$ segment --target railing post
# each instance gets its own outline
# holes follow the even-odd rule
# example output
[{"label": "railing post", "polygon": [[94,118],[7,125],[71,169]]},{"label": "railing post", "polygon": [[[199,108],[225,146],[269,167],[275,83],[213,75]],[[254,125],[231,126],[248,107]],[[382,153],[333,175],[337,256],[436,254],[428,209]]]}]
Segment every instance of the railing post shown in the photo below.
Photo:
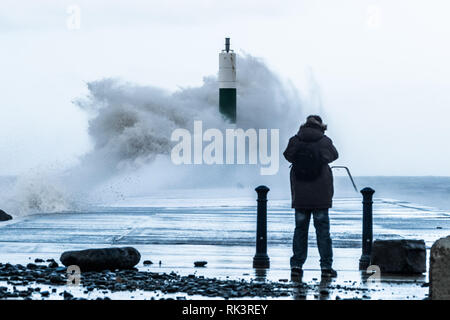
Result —
[{"label": "railing post", "polygon": [[255,190],[258,196],[257,201],[257,219],[256,242],[256,253],[253,259],[253,268],[270,268],[270,260],[267,254],[267,193],[271,190],[267,187],[262,185],[256,188]]},{"label": "railing post", "polygon": [[362,254],[359,263],[359,270],[366,270],[370,264],[372,247],[373,235],[373,219],[372,217],[373,213],[372,209],[373,201],[373,195],[376,191],[372,189],[367,187],[360,191],[363,196],[363,211],[362,234]]}]

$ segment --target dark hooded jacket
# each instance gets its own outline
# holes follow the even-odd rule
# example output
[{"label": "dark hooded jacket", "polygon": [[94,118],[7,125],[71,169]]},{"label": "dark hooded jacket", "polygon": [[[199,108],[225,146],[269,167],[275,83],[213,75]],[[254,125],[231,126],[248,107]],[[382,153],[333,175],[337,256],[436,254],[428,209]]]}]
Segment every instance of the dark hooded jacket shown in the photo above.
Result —
[{"label": "dark hooded jacket", "polygon": [[333,182],[333,177],[331,169],[328,164],[334,161],[338,158],[338,153],[330,138],[325,135],[323,130],[316,126],[307,124],[301,126],[297,134],[290,138],[288,145],[283,154],[287,161],[293,164],[295,155],[300,145],[300,141],[311,142],[314,148],[318,148],[321,157],[324,163],[319,177],[312,181],[301,181],[297,180],[291,167],[290,177],[292,202],[292,208],[301,209],[323,209],[332,207],[332,198],[334,193]]}]

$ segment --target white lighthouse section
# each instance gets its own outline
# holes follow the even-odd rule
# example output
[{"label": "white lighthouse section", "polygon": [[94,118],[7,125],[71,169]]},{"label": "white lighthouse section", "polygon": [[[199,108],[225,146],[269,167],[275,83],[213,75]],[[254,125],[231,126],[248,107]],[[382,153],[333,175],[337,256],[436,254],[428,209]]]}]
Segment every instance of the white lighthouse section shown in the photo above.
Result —
[{"label": "white lighthouse section", "polygon": [[236,88],[236,56],[234,52],[226,52],[224,49],[219,55],[219,88]]}]

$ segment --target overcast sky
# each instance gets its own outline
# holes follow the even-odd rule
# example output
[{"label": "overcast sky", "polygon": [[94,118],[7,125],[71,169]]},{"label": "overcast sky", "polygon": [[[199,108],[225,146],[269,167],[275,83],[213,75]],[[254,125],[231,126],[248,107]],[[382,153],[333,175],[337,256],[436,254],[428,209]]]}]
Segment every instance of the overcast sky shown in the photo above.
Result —
[{"label": "overcast sky", "polygon": [[[115,77],[145,85],[155,85],[174,90],[181,86],[201,85],[202,77],[217,73],[217,54],[223,48],[224,37],[231,37],[232,47],[263,58],[281,78],[292,81],[305,96],[311,84],[311,74],[320,88],[323,118],[329,123],[329,134],[342,154],[338,164],[349,165],[355,175],[450,175],[450,133],[448,121],[450,114],[450,18],[450,2],[434,0],[424,1],[404,0],[388,1],[344,0],[272,1],[262,0],[124,1],[63,1],[1,0],[0,8],[0,175],[17,174],[34,166],[68,164],[89,149],[86,117],[71,101],[86,94],[86,82],[107,77]],[[80,9],[80,29],[69,23],[71,4]]]}]

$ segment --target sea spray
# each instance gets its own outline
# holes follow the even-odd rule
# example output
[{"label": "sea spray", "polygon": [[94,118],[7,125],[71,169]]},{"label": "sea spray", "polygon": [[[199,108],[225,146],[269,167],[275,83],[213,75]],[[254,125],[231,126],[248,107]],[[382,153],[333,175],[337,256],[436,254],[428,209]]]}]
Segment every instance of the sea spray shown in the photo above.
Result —
[{"label": "sea spray", "polygon": [[29,172],[18,177],[11,192],[13,196],[9,198],[6,204],[14,214],[19,216],[33,213],[52,212],[61,212],[73,208],[74,204],[71,200],[71,196],[67,193],[59,175],[54,172],[49,172],[41,168],[30,170]]}]

